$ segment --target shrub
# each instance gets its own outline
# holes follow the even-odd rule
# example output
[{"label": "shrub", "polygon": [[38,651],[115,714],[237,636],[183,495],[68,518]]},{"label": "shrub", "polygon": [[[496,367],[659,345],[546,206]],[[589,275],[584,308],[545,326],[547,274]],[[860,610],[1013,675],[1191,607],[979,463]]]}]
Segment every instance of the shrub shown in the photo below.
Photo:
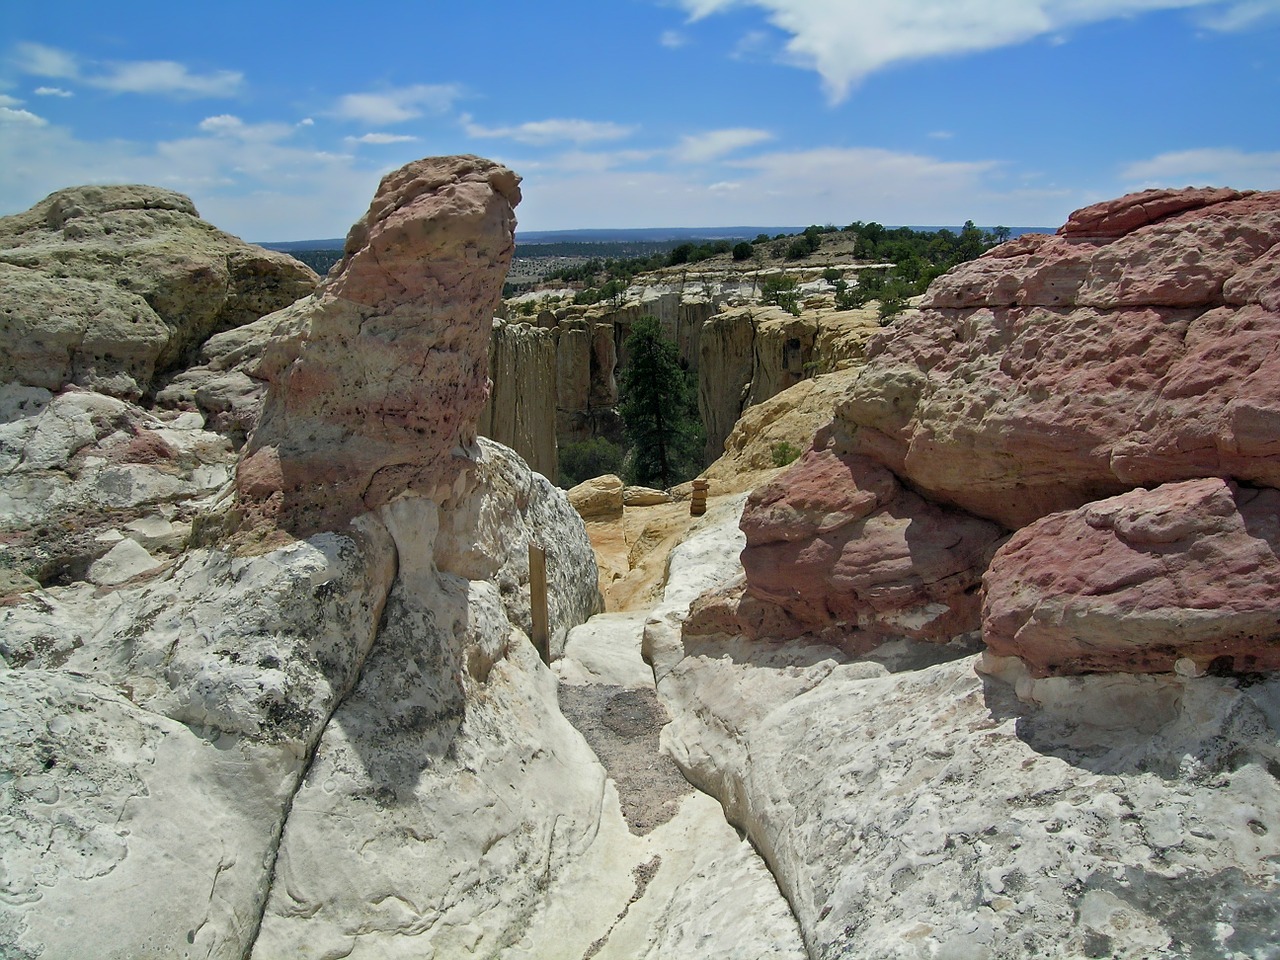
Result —
[{"label": "shrub", "polygon": [[765,278],[762,284],[761,301],[766,304],[770,304],[779,306],[796,316],[800,314],[798,283],[796,278],[782,274]]},{"label": "shrub", "polygon": [[775,467],[781,467],[786,466],[795,461],[804,451],[787,441],[783,440],[774,443],[771,447],[771,458]]},{"label": "shrub", "polygon": [[732,249],[732,256],[734,261],[743,261],[748,260],[754,255],[754,247],[749,243],[744,241],[736,244]]}]

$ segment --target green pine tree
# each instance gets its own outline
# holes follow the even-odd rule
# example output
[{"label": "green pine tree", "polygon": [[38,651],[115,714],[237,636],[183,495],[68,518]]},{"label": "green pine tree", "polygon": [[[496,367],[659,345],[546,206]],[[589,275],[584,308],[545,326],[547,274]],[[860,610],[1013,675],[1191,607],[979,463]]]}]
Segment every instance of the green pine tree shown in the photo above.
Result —
[{"label": "green pine tree", "polygon": [[635,323],[626,342],[628,361],[621,375],[619,409],[631,447],[625,472],[630,482],[667,488],[692,478],[700,471],[704,432],[697,410],[695,386],[689,373],[681,367],[677,346],[664,336],[659,321],[646,316]]}]

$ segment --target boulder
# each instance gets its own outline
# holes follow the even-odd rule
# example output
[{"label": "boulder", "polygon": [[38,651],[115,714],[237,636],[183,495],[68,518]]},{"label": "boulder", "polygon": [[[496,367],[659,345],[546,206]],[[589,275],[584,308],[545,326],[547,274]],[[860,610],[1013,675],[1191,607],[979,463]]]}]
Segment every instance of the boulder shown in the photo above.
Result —
[{"label": "boulder", "polygon": [[623,488],[623,501],[624,507],[635,507],[652,506],[672,502],[674,498],[671,494],[665,491],[646,487],[629,485]]},{"label": "boulder", "polygon": [[306,266],[285,254],[254,247],[203,222],[188,197],[167,190],[138,185],[73,187],[56,192],[25,212],[0,219],[0,282],[9,293],[10,307],[0,325],[0,382],[16,382],[55,391],[72,384],[129,400],[152,392],[166,373],[179,366],[210,335],[250,322],[311,293],[320,278]]},{"label": "boulder", "polygon": [[624,507],[624,484],[616,475],[605,475],[584,481],[568,491],[569,502],[585,520],[594,520],[621,517]]},{"label": "boulder", "polygon": [[1015,529],[1049,513],[1143,486],[1213,475],[1265,486],[1279,485],[1280,377],[1271,345],[1280,331],[1275,292],[1280,282],[1280,192],[1240,194],[1228,190],[1146,193],[1078,211],[1059,236],[1026,235],[952,271],[932,284],[919,314],[903,318],[893,332],[869,344],[866,366],[836,410],[837,449],[869,455],[889,467],[923,493]]},{"label": "boulder", "polygon": [[933,504],[902,486],[890,470],[866,457],[838,454],[825,447],[808,451],[789,471],[752,492],[741,521],[746,543],[741,557],[747,580],[732,630],[719,623],[711,630],[704,611],[687,628],[693,632],[725,632],[779,638],[811,633],[854,653],[891,637],[945,641],[978,628],[980,601],[977,588],[983,571],[1003,532],[993,523]]},{"label": "boulder", "polygon": [[275,525],[302,535],[340,527],[353,517],[379,507],[408,490],[443,501],[472,456],[478,421],[488,394],[487,359],[492,320],[514,247],[514,207],[520,198],[517,176],[505,167],[473,156],[419,160],[385,177],[366,215],[349,231],[344,254],[314,298],[298,308],[272,344],[256,372],[270,383],[260,420],[249,439],[236,476],[237,499],[247,527]]},{"label": "boulder", "polygon": [[1280,491],[1239,486],[1215,477],[1133,491],[1068,512],[1050,515],[1018,531],[996,554],[984,577],[984,639],[993,655],[1019,657],[1036,677],[1098,672],[1153,673],[1257,672],[1280,667]]}]

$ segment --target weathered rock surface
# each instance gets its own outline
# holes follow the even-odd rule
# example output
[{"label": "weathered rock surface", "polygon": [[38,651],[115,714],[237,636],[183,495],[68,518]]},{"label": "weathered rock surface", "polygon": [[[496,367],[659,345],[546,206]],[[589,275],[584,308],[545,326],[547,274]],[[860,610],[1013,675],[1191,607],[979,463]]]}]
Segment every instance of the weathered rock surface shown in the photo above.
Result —
[{"label": "weathered rock surface", "polygon": [[1216,477],[1137,490],[1069,512],[1053,514],[1018,531],[996,555],[985,577],[984,639],[995,655],[1020,657],[1037,676],[1095,672],[1167,673],[1179,668],[1196,676],[1209,669],[1248,672],[1280,669],[1280,491],[1236,486]]},{"label": "weathered rock surface", "polygon": [[[10,384],[0,386],[0,529],[4,542],[0,552],[3,563],[40,583],[64,583],[83,578],[93,563],[126,539],[139,548],[171,555],[183,547],[199,503],[227,483],[233,463],[232,447],[225,438],[204,428],[203,418],[196,413],[148,412],[121,399],[72,387],[56,395],[43,388]],[[167,535],[158,539],[137,529],[136,524],[168,524]]]},{"label": "weathered rock surface", "polygon": [[871,342],[864,371],[837,410],[838,450],[872,455],[924,493],[1016,529],[1043,515],[1139,486],[1216,475],[1267,486],[1280,485],[1280,413],[1274,341],[1280,329],[1275,290],[1280,282],[1280,193],[1238,194],[1228,191],[1156,191],[1081,210],[1057,237],[1026,235],[948,273],[932,285],[919,314],[902,320],[893,334]]},{"label": "weathered rock surface", "polygon": [[868,341],[881,329],[873,312],[867,311],[806,310],[799,318],[778,307],[755,306],[723,310],[705,322],[700,336],[699,383],[699,408],[707,434],[706,456],[712,462],[725,451],[727,439],[746,411],[819,373],[858,363]]},{"label": "weathered rock surface", "polygon": [[3,762],[4,857],[8,895],[0,912],[0,952],[17,957],[79,955],[88,942],[101,957],[180,954],[194,948],[212,957],[241,957],[252,943],[289,798],[330,712],[350,686],[374,638],[383,599],[395,571],[393,544],[385,533],[367,527],[365,537],[327,535],[252,559],[238,559],[216,551],[192,552],[164,578],[144,587],[98,593],[86,585],[42,591],[2,610]]},{"label": "weathered rock surface", "polygon": [[1276,739],[1280,689],[1275,681],[1245,689],[1223,680],[1086,679],[1058,696],[1064,711],[1026,708],[1004,684],[975,677],[972,656],[935,664],[841,663],[838,655],[783,650],[769,663],[758,649],[711,648],[684,659],[660,687],[676,719],[663,738],[693,781],[714,794],[762,852],[796,913],[812,957],[987,956],[1229,957],[1266,956],[1280,929],[1276,900]]},{"label": "weathered rock surface", "polygon": [[367,214],[349,232],[344,257],[312,300],[294,311],[257,370],[271,383],[263,410],[237,470],[236,493],[250,525],[265,522],[303,534],[340,527],[350,518],[383,505],[408,490],[443,501],[465,466],[488,391],[487,362],[492,319],[513,250],[514,206],[519,200],[518,177],[505,167],[472,156],[419,160],[384,178]]},{"label": "weathered rock surface", "polygon": [[179,364],[210,335],[250,322],[311,293],[319,279],[309,268],[287,255],[249,245],[201,220],[191,200],[179,193],[147,186],[84,186],[56,192],[24,213],[0,218],[0,279],[8,306],[0,325],[0,380],[57,391],[70,384],[129,400],[154,391],[159,378]]}]

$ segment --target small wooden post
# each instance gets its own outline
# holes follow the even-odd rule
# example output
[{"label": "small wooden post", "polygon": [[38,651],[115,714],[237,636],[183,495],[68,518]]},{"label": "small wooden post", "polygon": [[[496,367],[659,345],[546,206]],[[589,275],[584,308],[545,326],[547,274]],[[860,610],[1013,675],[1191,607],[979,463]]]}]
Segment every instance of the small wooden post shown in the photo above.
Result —
[{"label": "small wooden post", "polygon": [[546,553],[544,547],[531,540],[528,546],[528,556],[532,634],[531,640],[544,663],[550,664],[549,635],[549,622],[546,565]]},{"label": "small wooden post", "polygon": [[706,502],[709,485],[709,481],[704,479],[695,479],[692,483],[692,495],[690,509],[691,516],[702,516],[706,511]]}]

